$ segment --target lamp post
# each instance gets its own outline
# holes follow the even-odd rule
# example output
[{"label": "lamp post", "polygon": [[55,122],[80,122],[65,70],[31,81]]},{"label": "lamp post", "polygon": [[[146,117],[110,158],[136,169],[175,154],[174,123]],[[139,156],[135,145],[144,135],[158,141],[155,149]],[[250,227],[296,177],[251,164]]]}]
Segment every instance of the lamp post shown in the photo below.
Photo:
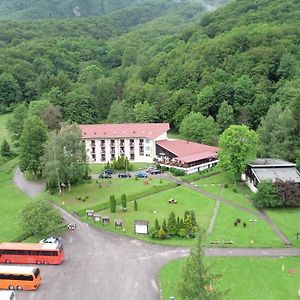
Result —
[{"label": "lamp post", "polygon": [[259,220],[253,219],[251,219],[248,221],[252,223],[251,228],[251,244],[254,244],[254,223],[258,221]]}]

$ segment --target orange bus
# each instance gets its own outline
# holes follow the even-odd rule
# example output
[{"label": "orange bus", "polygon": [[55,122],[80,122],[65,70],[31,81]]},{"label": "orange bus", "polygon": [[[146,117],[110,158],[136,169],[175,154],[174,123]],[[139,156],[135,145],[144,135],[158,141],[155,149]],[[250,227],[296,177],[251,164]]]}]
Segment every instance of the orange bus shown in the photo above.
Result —
[{"label": "orange bus", "polygon": [[39,286],[41,279],[40,272],[39,268],[35,267],[13,266],[8,266],[2,265],[0,268],[0,289],[21,290],[35,290]]},{"label": "orange bus", "polygon": [[43,244],[33,243],[0,243],[0,263],[30,264],[60,264],[64,259],[64,252],[62,243],[57,243],[49,244],[47,243]]}]

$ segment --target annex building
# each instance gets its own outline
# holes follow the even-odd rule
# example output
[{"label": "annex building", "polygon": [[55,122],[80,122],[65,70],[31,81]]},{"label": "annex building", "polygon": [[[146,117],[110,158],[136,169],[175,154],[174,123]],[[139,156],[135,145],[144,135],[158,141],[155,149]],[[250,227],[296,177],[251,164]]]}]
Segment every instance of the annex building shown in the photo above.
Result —
[{"label": "annex building", "polygon": [[188,174],[203,170],[213,166],[218,163],[218,154],[219,148],[183,140],[168,139],[167,134],[170,127],[168,123],[127,123],[123,124],[97,124],[79,125],[82,132],[82,138],[85,144],[89,161],[91,163],[105,163],[113,160],[120,156],[127,156],[131,162],[147,162],[151,163],[155,161],[166,167],[172,167],[183,170]]},{"label": "annex building", "polygon": [[249,162],[246,169],[245,174],[242,175],[242,178],[253,192],[257,191],[258,184],[263,181],[268,181],[275,182],[276,180],[289,181],[293,181],[298,184],[300,184],[300,174],[296,168],[296,164],[282,160],[278,159],[266,158],[259,158]]}]

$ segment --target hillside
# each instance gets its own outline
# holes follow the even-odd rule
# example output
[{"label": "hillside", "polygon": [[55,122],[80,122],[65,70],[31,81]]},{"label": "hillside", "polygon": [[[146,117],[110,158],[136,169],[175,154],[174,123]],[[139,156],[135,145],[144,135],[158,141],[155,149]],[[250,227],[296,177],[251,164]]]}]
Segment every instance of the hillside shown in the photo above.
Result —
[{"label": "hillside", "polygon": [[[216,121],[221,104],[226,101],[233,111],[233,122],[257,129],[270,107],[279,102],[283,109],[290,109],[297,118],[300,80],[300,51],[299,47],[300,25],[300,1],[292,0],[236,0],[208,14],[204,13],[225,1],[212,1],[194,2],[186,1],[174,2],[168,0],[148,2],[117,11],[102,17],[84,18],[72,20],[6,21],[0,23],[1,40],[0,67],[0,108],[2,112],[11,111],[16,103],[43,99],[61,107],[64,119],[70,119],[79,123],[110,122],[169,122],[173,128],[178,130],[183,119],[189,112],[199,112],[205,116],[211,116]],[[288,156],[295,160],[295,150],[294,155]]]},{"label": "hillside", "polygon": [[69,18],[87,16],[95,16],[104,15],[123,8],[139,3],[144,2],[143,0],[67,0],[62,1],[50,0],[32,0],[28,1],[20,0],[16,0],[12,1],[8,0],[0,0],[0,18],[19,19],[38,19]]}]

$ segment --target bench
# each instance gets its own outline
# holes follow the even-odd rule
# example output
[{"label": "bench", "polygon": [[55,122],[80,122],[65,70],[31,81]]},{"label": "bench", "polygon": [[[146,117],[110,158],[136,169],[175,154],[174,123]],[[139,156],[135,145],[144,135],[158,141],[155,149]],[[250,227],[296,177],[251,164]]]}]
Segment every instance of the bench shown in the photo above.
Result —
[{"label": "bench", "polygon": [[233,244],[233,241],[231,240],[227,240],[223,241],[223,244]]},{"label": "bench", "polygon": [[209,244],[220,244],[220,241],[218,240],[214,240],[216,241],[210,241]]}]

